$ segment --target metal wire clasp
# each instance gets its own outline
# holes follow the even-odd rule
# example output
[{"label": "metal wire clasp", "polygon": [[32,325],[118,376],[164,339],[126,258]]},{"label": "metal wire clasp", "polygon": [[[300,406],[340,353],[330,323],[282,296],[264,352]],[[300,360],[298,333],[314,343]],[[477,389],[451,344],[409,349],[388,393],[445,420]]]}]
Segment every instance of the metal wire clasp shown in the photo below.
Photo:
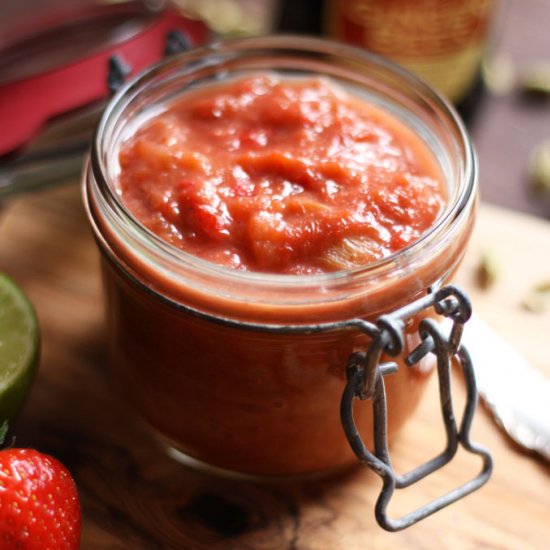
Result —
[{"label": "metal wire clasp", "polygon": [[[477,403],[477,389],[471,360],[466,348],[460,343],[464,323],[471,317],[471,305],[465,293],[455,286],[449,285],[439,289],[404,307],[381,317],[373,325],[369,324],[367,332],[372,339],[366,352],[355,352],[349,358],[346,369],[347,381],[341,401],[341,419],[344,431],[353,450],[360,460],[383,479],[383,487],[375,508],[376,518],[381,527],[389,531],[396,531],[406,528],[479,488],[489,479],[492,469],[492,458],[488,451],[470,440],[470,430]],[[442,414],[447,438],[446,448],[441,453],[426,463],[403,475],[398,476],[391,466],[387,438],[387,412],[384,376],[397,370],[397,363],[380,363],[383,352],[392,357],[402,356],[404,348],[404,332],[406,321],[418,313],[433,307],[436,313],[450,319],[453,325],[447,336],[433,319],[425,318],[419,324],[420,345],[405,357],[405,364],[412,366],[431,353],[436,356]],[[482,469],[475,478],[418,509],[398,519],[388,518],[387,507],[395,489],[405,488],[422,479],[450,462],[460,447],[482,458]],[[353,399],[371,399],[373,404],[374,432],[374,453],[368,450],[362,440],[355,423],[353,413]],[[456,357],[463,371],[466,387],[466,401],[459,430],[454,416],[450,380],[450,365],[452,357]]]}]

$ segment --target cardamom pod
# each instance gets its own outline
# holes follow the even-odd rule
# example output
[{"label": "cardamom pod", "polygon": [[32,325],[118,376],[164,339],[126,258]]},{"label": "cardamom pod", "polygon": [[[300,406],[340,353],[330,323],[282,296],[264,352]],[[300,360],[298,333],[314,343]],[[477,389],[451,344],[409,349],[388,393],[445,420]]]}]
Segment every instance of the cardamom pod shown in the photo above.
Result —
[{"label": "cardamom pod", "polygon": [[500,272],[500,265],[497,257],[495,253],[492,249],[485,249],[482,253],[476,274],[478,285],[485,290],[489,288],[494,284],[498,277]]},{"label": "cardamom pod", "polygon": [[508,94],[513,90],[516,84],[516,72],[512,59],[508,56],[500,54],[489,57],[484,60],[481,67],[481,75],[486,88],[491,94],[501,96]]},{"label": "cardamom pod", "polygon": [[540,194],[550,192],[550,140],[546,140],[535,147],[530,156],[528,169],[531,188],[536,192]]},{"label": "cardamom pod", "polygon": [[525,95],[543,99],[546,98],[550,98],[550,63],[546,62],[538,62],[529,66],[524,72],[519,82],[521,90]]},{"label": "cardamom pod", "polygon": [[522,301],[522,306],[527,310],[536,313],[542,313],[550,309],[550,279],[549,281],[545,281],[537,285],[529,291]]}]

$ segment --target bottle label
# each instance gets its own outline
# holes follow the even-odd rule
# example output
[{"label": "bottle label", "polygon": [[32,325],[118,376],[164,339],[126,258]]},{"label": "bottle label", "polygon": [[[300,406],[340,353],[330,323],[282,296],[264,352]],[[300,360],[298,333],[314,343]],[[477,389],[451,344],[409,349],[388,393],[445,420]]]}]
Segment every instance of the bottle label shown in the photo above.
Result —
[{"label": "bottle label", "polygon": [[475,77],[480,64],[489,28],[495,0],[332,0],[329,4],[327,26],[329,34],[336,38],[365,48],[389,58],[417,73],[430,82],[450,99],[456,101],[467,92]]}]

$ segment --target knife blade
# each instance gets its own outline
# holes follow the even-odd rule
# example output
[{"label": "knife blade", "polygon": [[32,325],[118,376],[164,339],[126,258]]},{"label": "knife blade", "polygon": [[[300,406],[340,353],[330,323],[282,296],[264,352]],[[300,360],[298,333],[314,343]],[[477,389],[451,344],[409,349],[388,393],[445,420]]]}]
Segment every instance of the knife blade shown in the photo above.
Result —
[{"label": "knife blade", "polygon": [[470,353],[474,367],[479,393],[498,423],[512,439],[522,446],[533,451],[550,461],[550,380],[541,372],[533,368],[521,353],[478,316],[474,314],[465,326],[462,341]]}]

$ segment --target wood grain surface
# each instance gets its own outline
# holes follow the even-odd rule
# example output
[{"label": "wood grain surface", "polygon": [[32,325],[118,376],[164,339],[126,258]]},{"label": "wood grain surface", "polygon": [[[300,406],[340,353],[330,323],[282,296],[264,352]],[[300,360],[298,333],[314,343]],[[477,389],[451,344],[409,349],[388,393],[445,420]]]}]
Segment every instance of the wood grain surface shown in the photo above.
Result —
[{"label": "wood grain surface", "polygon": [[[496,468],[490,482],[478,492],[404,532],[392,534],[383,531],[374,523],[373,508],[380,486],[379,480],[361,467],[328,479],[280,483],[255,484],[213,477],[189,469],[172,460],[121,398],[111,378],[105,357],[98,255],[82,209],[78,186],[74,184],[19,198],[3,208],[0,220],[0,269],[18,280],[36,305],[42,330],[43,352],[39,375],[17,428],[17,443],[52,453],[68,466],[77,480],[83,508],[82,550],[162,549],[311,550],[384,548],[548,549],[550,537],[550,466],[515,447],[502,433],[482,406],[474,424],[474,438],[492,449]],[[535,366],[550,375],[550,313],[535,314],[522,310],[520,302],[527,287],[550,277],[549,243],[550,224],[494,208],[483,206],[468,257],[460,274],[460,282],[471,292],[477,312],[526,354]],[[395,467],[404,472],[441,449],[443,442],[434,377],[425,399],[392,448]],[[479,465],[471,456],[461,456],[441,473],[400,494],[390,508],[394,514],[407,511],[475,474]],[[473,278],[482,248],[491,247],[501,263],[501,273],[492,289],[480,291]],[[462,394],[460,382],[455,383],[458,400]]]}]

